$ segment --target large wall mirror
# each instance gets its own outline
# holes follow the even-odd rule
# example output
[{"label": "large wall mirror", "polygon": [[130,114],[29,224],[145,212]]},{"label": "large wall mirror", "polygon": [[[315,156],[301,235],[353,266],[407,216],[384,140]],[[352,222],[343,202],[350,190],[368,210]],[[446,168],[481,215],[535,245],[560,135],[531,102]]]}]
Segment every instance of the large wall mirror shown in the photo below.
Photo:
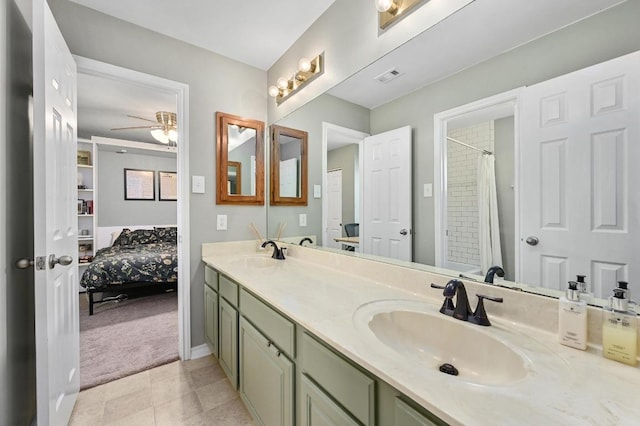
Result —
[{"label": "large wall mirror", "polygon": [[[500,219],[500,238],[504,240],[502,255],[507,280],[499,280],[499,284],[553,297],[563,295],[568,280],[575,280],[576,273],[556,256],[549,256],[543,270],[539,266],[537,276],[528,275],[522,265],[523,249],[545,251],[544,246],[550,240],[539,235],[541,243],[535,246],[527,243],[526,221],[534,210],[542,211],[541,203],[525,206],[519,197],[521,176],[525,171],[516,148],[525,121],[540,122],[532,113],[533,108],[506,102],[504,108],[494,108],[490,114],[453,114],[438,121],[435,116],[520,88],[533,86],[640,50],[640,28],[632,17],[640,15],[640,2],[623,2],[595,13],[588,11],[561,25],[541,31],[534,37],[480,59],[477,54],[490,48],[441,39],[435,48],[430,29],[273,124],[304,130],[309,134],[309,185],[322,186],[322,198],[309,198],[308,206],[291,213],[277,207],[268,208],[268,235],[272,236],[286,223],[282,238],[293,241],[302,236],[314,236],[316,244],[324,249],[337,243],[326,238],[328,193],[325,174],[340,168],[342,176],[341,216],[338,226],[360,222],[366,205],[359,190],[366,159],[358,157],[358,137],[353,136],[347,149],[343,144],[347,130],[374,135],[409,125],[412,129],[413,162],[412,207],[413,256],[410,264],[390,258],[380,260],[443,273],[456,277],[461,273],[483,281],[485,271],[480,270],[475,242],[446,240],[452,253],[437,254],[443,247],[437,240],[454,235],[455,218],[465,213],[453,198],[455,190],[466,196],[477,183],[465,180],[463,171],[477,168],[477,161],[485,149],[494,155]],[[595,281],[603,277],[610,289],[618,279],[640,283],[640,262],[610,257],[585,264],[579,269],[587,278],[588,290],[595,294],[594,304],[605,305],[610,290]],[[607,226],[620,234],[637,231],[638,193],[624,184],[616,195],[608,190],[600,193],[610,196],[610,206],[626,199],[630,208],[624,215],[630,220],[617,222],[616,208],[602,208],[594,214],[608,214]],[[600,182],[609,175],[603,171],[620,169],[612,166],[622,158],[613,150],[580,163],[577,158],[565,157],[566,164],[583,172],[585,182]],[[596,223],[591,201],[565,204],[556,197],[573,217],[589,225]],[[619,86],[591,83],[588,91],[616,98]],[[373,79],[394,66],[402,71],[397,78],[382,84]],[[451,173],[444,187],[435,178],[438,163]],[[458,154],[469,163],[458,174],[450,164]],[[568,254],[577,252],[578,242],[559,238]],[[482,32],[493,40],[501,39],[502,25]],[[439,24],[439,30],[448,25],[463,27],[456,14]],[[350,158],[338,166],[327,166],[339,154],[330,152],[335,144],[341,158]],[[630,146],[632,139],[612,139],[611,147]],[[585,134],[587,142],[584,152],[602,139]],[[464,11],[491,6],[481,2],[473,2]],[[447,74],[430,75],[427,84],[420,77],[436,69]],[[448,230],[442,227],[438,214],[447,214]],[[308,219],[305,227],[299,226],[297,219],[303,212]],[[447,141],[447,137],[472,145],[475,149]],[[585,111],[590,111],[594,105],[585,94]],[[492,141],[476,141],[481,134],[492,136]],[[420,67],[420,59],[425,57],[432,66]],[[469,239],[474,237],[472,229],[459,236]],[[629,235],[638,247],[640,239],[637,233]],[[339,245],[337,249],[349,256],[351,250]],[[561,101],[554,104],[558,112],[564,112]],[[529,29],[527,19],[513,15]],[[326,130],[334,127],[340,130],[333,136]],[[640,159],[635,157],[626,160],[630,166]],[[596,164],[601,168],[590,171],[589,164]],[[436,127],[444,123],[437,138]],[[545,172],[545,182],[554,177]],[[561,167],[554,170],[562,177]],[[401,62],[403,57],[410,58],[409,62]],[[447,209],[439,208],[448,201]]]},{"label": "large wall mirror", "polygon": [[257,120],[248,119],[217,111],[216,115],[217,131],[217,188],[216,203],[218,204],[264,205],[264,123]]},{"label": "large wall mirror", "polygon": [[308,194],[307,185],[308,176],[307,167],[307,145],[308,133],[301,130],[275,125],[271,125],[270,186],[270,205],[291,206],[306,206]]}]

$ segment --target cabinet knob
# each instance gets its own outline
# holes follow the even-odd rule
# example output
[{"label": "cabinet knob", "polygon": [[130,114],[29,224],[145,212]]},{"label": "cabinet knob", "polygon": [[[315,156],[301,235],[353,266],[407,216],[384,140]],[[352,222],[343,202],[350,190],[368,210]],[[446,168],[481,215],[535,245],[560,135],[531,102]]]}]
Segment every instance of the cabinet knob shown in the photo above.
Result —
[{"label": "cabinet knob", "polygon": [[269,341],[267,341],[267,347],[271,347],[272,343]]}]

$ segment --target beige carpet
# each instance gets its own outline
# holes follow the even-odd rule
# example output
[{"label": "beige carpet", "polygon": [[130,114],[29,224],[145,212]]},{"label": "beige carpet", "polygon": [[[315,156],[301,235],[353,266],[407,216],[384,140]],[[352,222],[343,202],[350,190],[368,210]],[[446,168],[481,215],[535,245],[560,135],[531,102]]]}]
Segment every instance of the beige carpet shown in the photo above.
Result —
[{"label": "beige carpet", "polygon": [[80,375],[81,389],[86,389],[160,365],[178,360],[178,315],[177,292],[170,292],[131,299],[120,302],[112,302],[100,305],[94,305],[94,316],[88,316],[88,302],[86,294],[80,294]]}]

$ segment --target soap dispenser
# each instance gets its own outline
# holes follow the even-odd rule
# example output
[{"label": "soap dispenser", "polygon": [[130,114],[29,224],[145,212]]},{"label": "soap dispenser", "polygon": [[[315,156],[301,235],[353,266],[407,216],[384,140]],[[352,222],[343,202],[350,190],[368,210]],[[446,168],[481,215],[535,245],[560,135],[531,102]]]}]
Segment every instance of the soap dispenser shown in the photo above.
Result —
[{"label": "soap dispenser", "polygon": [[636,314],[629,311],[628,302],[628,289],[622,288],[615,288],[613,291],[614,295],[610,299],[610,305],[604,312],[602,336],[603,344],[603,355],[607,358],[634,366],[636,365],[637,347],[637,331]]},{"label": "soap dispenser", "polygon": [[578,288],[578,283],[571,280],[565,296],[561,297],[559,301],[559,339],[561,344],[575,348],[585,350],[587,346],[587,305],[585,301],[580,300],[580,292]]},{"label": "soap dispenser", "polygon": [[579,299],[587,303],[593,303],[593,298],[594,298],[592,293],[588,291],[587,287],[587,283],[585,281],[586,275],[577,275],[576,278],[579,294]]}]

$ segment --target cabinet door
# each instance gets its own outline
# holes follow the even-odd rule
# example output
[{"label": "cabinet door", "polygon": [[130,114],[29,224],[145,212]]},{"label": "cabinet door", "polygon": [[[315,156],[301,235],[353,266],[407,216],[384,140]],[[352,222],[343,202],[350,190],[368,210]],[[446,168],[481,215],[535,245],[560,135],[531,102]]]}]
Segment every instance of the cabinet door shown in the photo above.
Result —
[{"label": "cabinet door", "polygon": [[293,391],[294,365],[283,353],[245,319],[241,317],[240,322],[240,395],[259,424],[267,426],[293,426],[294,393]]},{"label": "cabinet door", "polygon": [[395,403],[395,415],[394,426],[436,426],[437,424],[430,419],[416,411],[400,399],[396,398]]},{"label": "cabinet door", "polygon": [[238,385],[238,315],[236,309],[222,298],[219,298],[219,362],[223,370],[228,377],[233,387],[237,389]]},{"label": "cabinet door", "polygon": [[302,426],[356,426],[360,424],[354,420],[339,406],[325,394],[309,379],[307,375],[303,374],[301,386],[301,412]]},{"label": "cabinet door", "polygon": [[219,353],[218,348],[218,296],[216,292],[207,285],[205,283],[204,290],[205,316],[205,339],[210,346],[214,355],[218,357]]}]

